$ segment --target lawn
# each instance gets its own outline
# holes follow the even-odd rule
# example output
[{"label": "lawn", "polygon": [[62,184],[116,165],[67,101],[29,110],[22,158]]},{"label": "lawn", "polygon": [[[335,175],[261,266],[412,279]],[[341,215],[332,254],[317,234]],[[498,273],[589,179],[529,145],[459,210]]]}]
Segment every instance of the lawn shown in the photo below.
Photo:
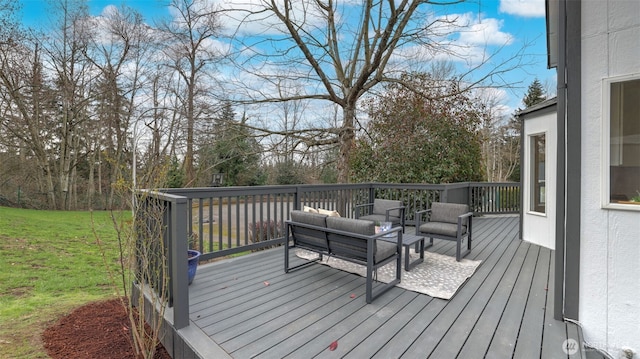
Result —
[{"label": "lawn", "polygon": [[[74,212],[29,210],[0,207],[0,358],[48,358],[40,340],[41,332],[60,317],[75,308],[91,301],[113,298],[122,293],[119,278],[112,276],[118,272],[119,255],[116,232],[109,212]],[[131,216],[126,213],[117,213],[118,216]]]}]

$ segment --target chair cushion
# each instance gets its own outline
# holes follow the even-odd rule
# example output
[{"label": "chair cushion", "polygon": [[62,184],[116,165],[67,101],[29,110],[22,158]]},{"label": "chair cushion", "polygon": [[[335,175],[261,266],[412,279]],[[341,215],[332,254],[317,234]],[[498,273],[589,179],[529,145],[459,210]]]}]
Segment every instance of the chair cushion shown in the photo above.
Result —
[{"label": "chair cushion", "polygon": [[[378,199],[374,199],[373,209],[372,210],[372,214],[386,215],[386,209],[401,207],[403,206],[402,201],[394,200]],[[392,210],[388,215],[399,218],[401,214],[400,215],[400,210]]]},{"label": "chair cushion", "polygon": [[[434,222],[438,222],[451,223],[457,224],[458,218],[459,216],[469,212],[469,208],[468,205],[464,204],[447,203],[433,202],[431,208],[431,212],[430,221]],[[465,226],[467,225],[467,220],[466,217],[462,224]]]},{"label": "chair cushion", "polygon": [[[419,228],[420,233],[430,233],[448,236],[456,238],[457,234],[457,222],[456,224],[440,222],[429,222],[422,224]],[[461,226],[462,234],[466,234],[466,226]]]}]

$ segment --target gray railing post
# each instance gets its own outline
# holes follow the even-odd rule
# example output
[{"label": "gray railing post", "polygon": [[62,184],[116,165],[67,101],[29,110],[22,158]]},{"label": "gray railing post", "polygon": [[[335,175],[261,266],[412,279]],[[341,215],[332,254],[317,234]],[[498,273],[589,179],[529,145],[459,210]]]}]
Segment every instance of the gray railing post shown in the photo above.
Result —
[{"label": "gray railing post", "polygon": [[295,187],[294,198],[294,209],[297,210],[301,210],[302,208],[300,201],[301,201],[301,195],[300,197],[301,190],[301,186],[297,186]]},{"label": "gray railing post", "polygon": [[188,249],[187,234],[188,200],[184,197],[180,197],[172,200],[170,219],[172,223],[171,228],[170,252],[172,257],[169,270],[173,295],[173,321],[175,329],[180,329],[189,325],[189,304],[188,281]]},{"label": "gray railing post", "polygon": [[446,185],[444,189],[440,191],[440,197],[439,201],[442,202],[447,203],[448,201],[448,188]]}]

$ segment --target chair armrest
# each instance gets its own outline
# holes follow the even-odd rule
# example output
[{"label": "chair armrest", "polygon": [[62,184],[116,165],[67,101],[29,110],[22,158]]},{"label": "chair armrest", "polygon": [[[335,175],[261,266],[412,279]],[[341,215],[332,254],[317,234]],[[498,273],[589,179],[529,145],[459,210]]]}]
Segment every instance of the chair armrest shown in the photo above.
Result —
[{"label": "chair armrest", "polygon": [[416,223],[415,225],[416,235],[419,235],[419,228],[423,222],[423,220],[422,219],[424,214],[430,215],[431,209],[425,209],[427,210],[416,211],[414,220],[415,218]]},{"label": "chair armrest", "polygon": [[396,207],[388,208],[385,212],[384,216],[386,221],[389,222],[389,213],[392,211],[396,211],[400,212],[400,227],[404,228],[404,214],[405,206],[399,206],[401,207]]},{"label": "chair armrest", "polygon": [[[458,236],[460,236],[461,232],[462,223],[463,219],[468,217],[469,218],[469,222],[472,220],[473,212],[468,212],[459,216],[458,215],[457,232]],[[469,224],[468,225],[469,227]]]},{"label": "chair armrest", "polygon": [[364,208],[365,207],[373,207],[374,204],[372,203],[368,203],[366,204],[362,204],[354,206],[353,211],[354,209],[355,218],[358,219],[360,215],[360,209]]},{"label": "chair armrest", "polygon": [[398,253],[402,253],[402,238],[403,228],[401,227],[395,227],[387,231],[377,233],[372,236],[373,240],[377,240],[381,237],[389,234],[397,231],[397,235],[396,239],[398,248]]},{"label": "chair armrest", "polygon": [[389,221],[390,211],[398,210],[400,213],[400,217],[402,221],[404,219],[405,207],[406,206],[400,206],[398,207],[394,207],[386,209],[385,213],[385,217],[387,222]]}]

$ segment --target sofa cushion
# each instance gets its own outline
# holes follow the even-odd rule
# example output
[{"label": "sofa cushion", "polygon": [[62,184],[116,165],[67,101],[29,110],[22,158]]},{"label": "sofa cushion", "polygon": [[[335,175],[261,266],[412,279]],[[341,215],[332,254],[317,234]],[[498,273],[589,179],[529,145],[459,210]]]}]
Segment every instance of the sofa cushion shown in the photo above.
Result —
[{"label": "sofa cushion", "polygon": [[[330,252],[335,255],[351,258],[362,261],[367,261],[367,240],[346,235],[332,233],[328,232],[327,236]],[[356,234],[367,235],[373,235],[375,231],[375,226],[373,222],[364,220],[336,217],[327,217],[327,227],[333,229]]]},{"label": "sofa cushion", "polygon": [[387,242],[382,240],[376,240],[376,250],[374,258],[375,263],[377,263],[392,256],[398,252],[397,245],[396,243]]},{"label": "sofa cushion", "polygon": [[301,210],[292,210],[291,213],[291,220],[295,222],[313,225],[315,226],[326,227],[326,221],[327,215],[317,213],[300,211]]},{"label": "sofa cushion", "polygon": [[347,232],[355,233],[365,235],[371,235],[375,234],[375,226],[374,222],[366,220],[345,218],[339,217],[327,217],[326,222],[328,228],[335,229]]},{"label": "sofa cushion", "polygon": [[[363,261],[367,261],[367,239],[356,238],[348,236],[328,233],[329,244],[331,252],[336,255],[349,257]],[[375,223],[371,221],[359,219],[354,219],[331,217],[327,217],[327,227],[346,232],[370,236],[375,234]],[[397,246],[396,244],[380,240],[376,240],[376,244],[374,247],[374,264],[392,256],[397,253]]]},{"label": "sofa cushion", "polygon": [[[432,205],[431,210],[430,221],[435,222],[453,223],[456,224],[459,216],[469,212],[469,206],[464,204],[446,203],[434,202]],[[462,224],[465,226],[467,225],[466,217]]]},{"label": "sofa cushion", "polygon": [[[292,229],[295,239],[296,245],[303,247],[308,247],[325,251],[327,251],[328,247],[326,237],[326,233],[322,230],[320,230],[294,226]],[[317,226],[326,228],[326,220],[327,216],[322,214],[306,212],[298,210],[291,211],[291,220],[295,222]]]}]

